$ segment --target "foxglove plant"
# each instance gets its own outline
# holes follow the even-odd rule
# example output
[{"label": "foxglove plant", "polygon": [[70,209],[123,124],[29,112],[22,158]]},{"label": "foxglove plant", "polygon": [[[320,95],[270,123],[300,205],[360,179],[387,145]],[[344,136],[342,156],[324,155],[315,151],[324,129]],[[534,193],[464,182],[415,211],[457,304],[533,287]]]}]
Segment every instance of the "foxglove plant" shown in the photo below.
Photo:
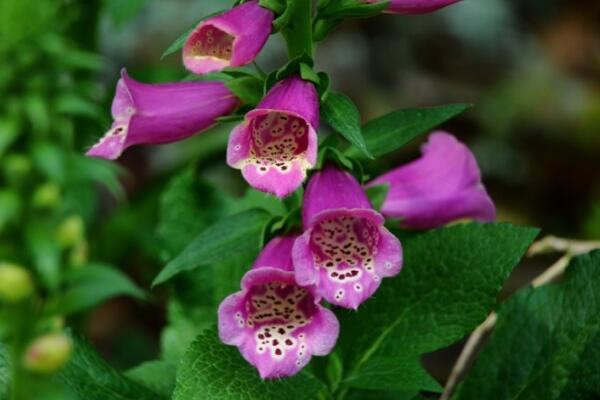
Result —
[{"label": "foxglove plant", "polygon": [[[305,373],[285,387],[280,378],[265,385],[246,364],[253,366],[262,380],[295,376],[315,356],[328,356],[325,363],[318,362],[314,370],[328,386],[307,384],[303,398],[345,398],[353,388],[406,390],[411,396],[414,389],[434,390],[436,386],[421,372],[420,356],[462,338],[484,318],[509,270],[525,249],[510,243],[517,235],[527,242],[532,232],[515,231],[505,235],[503,226],[472,224],[451,228],[465,237],[457,242],[447,228],[425,233],[417,232],[466,218],[488,223],[495,218],[495,208],[482,183],[480,171],[472,153],[452,135],[439,131],[432,134],[422,149],[423,157],[368,181],[372,167],[370,159],[390,153],[469,107],[462,105],[392,112],[362,126],[360,113],[348,96],[330,91],[328,74],[314,70],[314,46],[345,18],[370,17],[380,13],[417,14],[433,11],[456,1],[445,0],[394,0],[387,2],[360,0],[237,1],[233,8],[200,22],[184,40],[178,40],[185,67],[202,81],[149,85],[136,82],[123,73],[113,105],[114,127],[88,154],[115,159],[128,145],[178,141],[221,121],[238,121],[230,134],[226,152],[226,164],[239,171],[251,187],[275,197],[250,192],[239,202],[225,194],[181,192],[186,184],[197,183],[191,174],[176,180],[165,197],[167,240],[190,236],[190,221],[200,214],[213,221],[209,199],[216,198],[215,213],[222,216],[187,245],[180,255],[171,260],[153,282],[158,285],[183,272],[215,265],[221,273],[230,263],[251,270],[239,272],[233,283],[242,288],[221,301],[217,311],[219,341],[237,347],[246,363],[241,366],[236,349],[221,345],[211,330],[200,335],[190,346],[179,369],[174,399],[192,398],[200,392],[211,398],[238,398],[263,397],[264,391],[294,390],[297,382],[307,382]],[[253,61],[271,33],[281,33],[288,48],[289,62],[266,75]],[[230,294],[232,280],[218,278],[212,282],[220,301],[224,279]],[[331,129],[328,136],[318,137],[321,118]],[[505,246],[492,254],[485,251],[490,241]],[[450,302],[446,313],[432,311]],[[441,333],[429,328],[439,322]],[[461,319],[459,309],[470,316]],[[238,212],[230,216],[230,206]]]},{"label": "foxglove plant", "polygon": [[250,185],[262,191],[281,197],[287,196],[301,185],[306,176],[306,170],[315,165],[317,156],[317,130],[319,126],[319,100],[314,84],[303,80],[296,74],[277,83],[266,95],[255,109],[246,114],[245,120],[232,131],[227,150],[227,162],[232,167],[241,170],[244,177]]},{"label": "foxglove plant", "polygon": [[423,155],[420,159],[394,169],[371,181],[368,186],[383,184],[389,185],[389,190],[383,204],[381,211],[386,217],[400,219],[403,226],[416,229],[427,229],[437,227],[459,219],[471,219],[491,223],[495,218],[495,207],[481,181],[481,176],[475,157],[467,147],[450,134],[440,131],[432,134],[422,148]]},{"label": "foxglove plant", "polygon": [[320,304],[321,298],[313,288],[300,286],[295,280],[292,259],[292,246],[297,236],[274,237],[265,247],[255,262],[253,268],[244,275],[241,282],[242,290],[226,298],[219,307],[219,336],[224,343],[237,346],[245,359],[257,368],[262,378],[276,378],[294,375],[310,361],[312,355],[327,355],[335,345],[339,331],[339,324],[334,314]]},{"label": "foxglove plant", "polygon": [[[432,12],[460,1],[461,0],[390,0],[385,12],[396,14],[420,14]],[[376,3],[381,2],[381,0],[362,0],[367,3]]]},{"label": "foxglove plant", "polygon": [[138,82],[129,77],[123,68],[117,87],[111,110],[113,121],[111,128],[87,153],[87,155],[113,160],[119,157],[126,148],[140,144],[159,144],[168,143],[184,139],[206,129],[215,124],[217,118],[231,113],[239,104],[238,98],[221,82],[183,82],[151,85]]},{"label": "foxglove plant", "polygon": [[295,243],[293,253],[296,279],[299,284],[306,286],[315,286],[319,294],[333,304],[347,308],[355,309],[375,292],[381,283],[382,278],[391,277],[399,273],[402,265],[402,253],[400,241],[383,226],[384,220],[383,216],[373,209],[359,182],[348,173],[328,165],[321,171],[314,174],[306,189],[302,216],[304,229],[304,233]]},{"label": "foxglove plant", "polygon": [[249,1],[234,7],[228,11],[199,23],[188,37],[183,47],[183,61],[186,68],[195,74],[202,74],[223,69],[230,66],[234,67],[249,64],[254,60],[266,42],[271,32],[271,26],[273,19],[273,14],[270,10],[260,7],[257,1]]}]

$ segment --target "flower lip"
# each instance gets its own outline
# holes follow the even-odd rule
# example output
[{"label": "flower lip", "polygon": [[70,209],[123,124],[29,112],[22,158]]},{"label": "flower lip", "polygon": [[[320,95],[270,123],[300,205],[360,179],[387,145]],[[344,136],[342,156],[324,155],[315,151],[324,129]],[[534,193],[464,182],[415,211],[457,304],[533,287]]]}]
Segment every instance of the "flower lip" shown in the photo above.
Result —
[{"label": "flower lip", "polygon": [[296,373],[307,364],[312,355],[324,355],[331,351],[336,341],[339,330],[339,325],[334,315],[319,304],[320,299],[311,288],[303,288],[296,284],[293,272],[267,266],[253,269],[247,272],[242,281],[243,290],[225,299],[219,308],[219,335],[226,344],[238,346],[244,358],[258,369],[260,375],[263,379],[290,376]]},{"label": "flower lip", "polygon": [[315,165],[317,156],[317,134],[313,127],[303,116],[296,112],[282,109],[256,109],[248,113],[243,123],[232,132],[228,148],[228,164],[234,168],[241,169],[244,176],[251,185],[261,190],[283,197],[294,191],[305,178],[307,169]]},{"label": "flower lip", "polygon": [[232,52],[237,39],[235,35],[227,32],[226,28],[220,27],[215,22],[207,21],[199,26],[190,36],[186,42],[184,49],[184,63],[188,69],[201,74],[220,70],[231,65]]},{"label": "flower lip", "polygon": [[303,234],[295,243],[293,251],[296,279],[299,284],[305,286],[314,285],[318,293],[331,303],[342,307],[355,309],[376,291],[382,278],[396,275],[400,271],[402,260],[401,242],[383,226],[384,220],[381,214],[371,209],[338,208],[326,210],[315,215]]}]

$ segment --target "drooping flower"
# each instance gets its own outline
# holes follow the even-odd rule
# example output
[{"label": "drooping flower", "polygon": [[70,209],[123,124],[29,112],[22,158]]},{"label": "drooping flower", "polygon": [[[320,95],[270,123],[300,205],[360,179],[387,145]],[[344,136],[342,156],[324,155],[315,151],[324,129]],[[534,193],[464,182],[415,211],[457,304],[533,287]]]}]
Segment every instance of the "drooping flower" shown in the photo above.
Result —
[{"label": "drooping flower", "polygon": [[246,114],[245,120],[232,131],[227,150],[227,161],[230,166],[241,170],[244,177],[250,185],[259,190],[283,197],[291,193],[300,186],[306,176],[306,170],[315,165],[317,157],[317,131],[319,124],[319,102],[316,90],[312,83],[302,80],[298,75],[292,75],[276,84],[266,95],[255,109]]},{"label": "drooping flower", "polygon": [[118,158],[125,149],[133,145],[142,144],[159,144],[172,142],[184,139],[212,126],[217,118],[231,113],[239,104],[237,97],[221,82],[188,82],[157,84],[147,84],[138,82],[130,78],[123,68],[117,87],[111,110],[114,121],[109,131],[87,152],[87,156],[94,156],[112,160]]},{"label": "drooping flower", "polygon": [[[460,1],[461,0],[391,0],[385,12],[397,14],[420,14],[432,12]],[[376,3],[381,0],[363,0],[364,2],[371,3]]]},{"label": "drooping flower", "polygon": [[400,241],[384,227],[384,217],[373,209],[358,181],[348,173],[327,165],[322,171],[315,173],[309,182],[305,193],[303,215],[304,234],[296,241],[293,250],[293,257],[297,283],[304,286],[315,285],[318,292],[328,301],[339,306],[355,309],[376,291],[382,278],[393,276],[400,272],[402,261],[402,251]]},{"label": "drooping flower", "polygon": [[241,66],[251,63],[256,57],[265,44],[271,32],[271,26],[274,15],[270,10],[260,7],[257,1],[248,1],[221,14],[205,20],[198,24],[186,40],[183,50],[183,60],[185,67],[193,73],[200,74],[220,70],[229,66]]},{"label": "drooping flower", "polygon": [[389,189],[381,211],[385,216],[402,219],[402,226],[418,229],[426,229],[436,227],[456,220],[468,218],[486,222],[495,220],[495,208],[481,181],[481,176],[475,157],[466,146],[449,133],[439,131],[430,135],[428,142],[422,146],[422,158],[397,168],[371,181],[368,185],[389,184]]},{"label": "drooping flower", "polygon": [[219,327],[219,336],[224,343],[237,346],[245,359],[258,369],[260,376],[264,379],[292,376],[305,366],[310,360],[312,355],[327,355],[335,345],[339,331],[339,324],[334,314],[319,304],[321,299],[312,288],[303,288],[295,282],[291,256],[292,246],[297,236],[277,237],[269,242],[257,259],[252,269],[245,274],[242,280],[242,290],[226,298],[221,304],[218,311]]}]

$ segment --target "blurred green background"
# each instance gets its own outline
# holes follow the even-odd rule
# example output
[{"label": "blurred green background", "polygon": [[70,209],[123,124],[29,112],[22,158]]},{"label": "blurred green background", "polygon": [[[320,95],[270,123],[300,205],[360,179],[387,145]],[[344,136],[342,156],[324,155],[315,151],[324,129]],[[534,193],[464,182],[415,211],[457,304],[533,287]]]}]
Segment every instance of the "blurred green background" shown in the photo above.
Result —
[{"label": "blurred green background", "polygon": [[[228,0],[1,0],[0,5],[0,257],[29,265],[34,262],[52,284],[52,271],[64,262],[74,266],[93,260],[113,264],[123,270],[145,289],[163,264],[157,232],[161,195],[171,178],[193,161],[206,181],[239,195],[246,187],[238,172],[225,166],[224,151],[230,126],[222,126],[183,142],[162,146],[129,148],[116,164],[83,157],[83,153],[110,125],[109,107],[120,67],[126,67],[134,78],[150,83],[180,80],[186,75],[177,53],[161,61],[163,49],[204,15],[229,6]],[[481,167],[485,184],[497,204],[500,220],[541,227],[544,232],[572,238],[600,238],[600,9],[599,1],[521,0],[467,0],[432,15],[404,17],[385,15],[368,20],[346,21],[317,49],[316,68],[329,72],[334,88],[346,92],[358,105],[365,121],[397,108],[427,106],[456,102],[474,102],[475,107],[443,127],[473,148]],[[158,356],[161,330],[166,322],[165,289],[157,289],[148,303],[118,298],[71,322],[84,331],[112,364],[124,369]],[[287,60],[283,42],[274,35],[257,61],[265,72],[280,66]],[[419,142],[378,162],[372,169],[379,172],[419,156]],[[508,293],[523,284],[552,260],[524,263],[507,286]],[[428,367],[443,380],[457,350],[453,348],[427,358]],[[48,237],[60,237],[67,255],[61,258],[46,242]]]}]

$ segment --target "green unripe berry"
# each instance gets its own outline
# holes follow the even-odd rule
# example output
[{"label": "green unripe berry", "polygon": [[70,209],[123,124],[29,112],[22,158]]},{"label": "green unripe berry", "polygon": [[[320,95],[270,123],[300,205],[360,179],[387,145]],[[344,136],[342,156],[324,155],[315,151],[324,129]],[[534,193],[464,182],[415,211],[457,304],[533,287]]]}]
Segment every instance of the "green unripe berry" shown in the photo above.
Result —
[{"label": "green unripe berry", "polygon": [[0,263],[0,300],[9,303],[15,303],[23,300],[31,296],[34,290],[33,280],[29,272],[23,267],[14,264],[6,263]]},{"label": "green unripe berry", "polygon": [[33,207],[40,209],[51,209],[55,207],[60,203],[61,195],[59,186],[51,182],[47,182],[38,187],[34,193],[32,197],[32,203]]},{"label": "green unripe berry", "polygon": [[64,248],[69,248],[76,245],[78,243],[84,238],[84,229],[85,231],[84,223],[81,217],[77,215],[69,217],[63,221],[60,225],[57,230],[57,239],[59,244]]},{"label": "green unripe berry", "polygon": [[25,353],[23,364],[28,371],[40,374],[51,374],[60,370],[69,360],[72,352],[72,342],[64,333],[52,333],[37,338],[30,344]]}]

